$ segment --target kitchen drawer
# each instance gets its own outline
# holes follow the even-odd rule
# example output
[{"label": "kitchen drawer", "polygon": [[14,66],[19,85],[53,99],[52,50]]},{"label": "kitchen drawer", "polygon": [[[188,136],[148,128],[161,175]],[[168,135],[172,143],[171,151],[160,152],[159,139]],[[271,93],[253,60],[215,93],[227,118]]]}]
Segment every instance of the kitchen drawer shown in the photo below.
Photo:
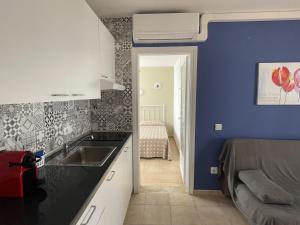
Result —
[{"label": "kitchen drawer", "polygon": [[105,180],[101,185],[92,199],[86,208],[84,212],[76,225],[102,225],[106,218],[107,209],[107,205],[109,201],[110,200],[108,195],[109,191],[109,183]]}]

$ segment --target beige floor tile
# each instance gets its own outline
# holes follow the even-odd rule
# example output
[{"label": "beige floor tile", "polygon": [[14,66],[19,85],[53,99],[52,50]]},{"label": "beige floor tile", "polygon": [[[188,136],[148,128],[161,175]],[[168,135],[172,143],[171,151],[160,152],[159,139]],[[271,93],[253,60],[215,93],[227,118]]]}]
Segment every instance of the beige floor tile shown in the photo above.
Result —
[{"label": "beige floor tile", "polygon": [[249,225],[249,224],[243,216],[239,211],[237,208],[233,207],[223,207],[224,214],[228,219],[231,223],[233,225]]},{"label": "beige floor tile", "polygon": [[165,192],[148,192],[150,193],[146,193],[146,195],[145,204],[160,205],[170,205],[170,200],[169,193]]},{"label": "beige floor tile", "polygon": [[140,161],[141,185],[144,186],[154,185],[158,184],[166,186],[184,185],[183,184],[180,171],[179,162],[179,152],[175,144],[175,143],[174,139],[170,138],[170,148],[173,156],[171,161],[167,160],[159,159],[141,159]]},{"label": "beige floor tile", "polygon": [[216,196],[212,194],[207,194],[203,195],[194,197],[194,201],[197,207],[198,206],[218,206],[219,204],[218,205],[218,200]]},{"label": "beige floor tile", "polygon": [[225,196],[222,194],[223,195],[219,195],[215,196],[216,198],[217,203],[221,206],[226,207],[235,207],[233,201],[231,200],[232,199]]},{"label": "beige floor tile", "polygon": [[145,174],[146,177],[142,179],[143,181],[143,185],[150,185],[156,183],[164,184],[168,184],[171,183],[175,185],[176,184],[180,184],[181,180],[182,179],[176,176],[164,175],[156,175],[148,174],[150,175]]},{"label": "beige floor tile", "polygon": [[171,224],[171,210],[170,206],[165,206],[149,205],[145,205],[144,215],[143,224],[148,224],[150,225],[155,224],[160,225]]},{"label": "beige floor tile", "polygon": [[125,224],[135,224],[133,225],[142,224],[143,222],[143,218],[145,206],[143,205],[130,205],[127,211],[127,214],[125,220]]},{"label": "beige floor tile", "polygon": [[130,203],[132,205],[141,205],[145,204],[145,202],[146,194],[144,193],[137,193],[139,194],[134,194],[131,196]]},{"label": "beige floor tile", "polygon": [[193,200],[194,198],[195,197],[185,193],[179,193],[173,192],[175,193],[170,193],[170,204],[173,205],[191,206],[195,206],[195,204]]},{"label": "beige floor tile", "polygon": [[193,206],[171,206],[172,224],[173,225],[205,225],[203,224],[202,224],[198,215],[197,212],[196,208]]},{"label": "beige floor tile", "polygon": [[160,192],[175,193],[173,192],[180,193],[185,193],[184,187],[183,185],[167,184],[169,185],[163,184],[158,183],[156,184],[151,184],[143,186],[140,187],[140,191],[141,193],[156,192]]},{"label": "beige floor tile", "polygon": [[204,225],[231,225],[231,224],[227,217],[225,217],[224,212],[221,207],[217,206],[212,206],[206,207],[208,206],[203,206],[201,207],[197,207],[197,211],[201,221]]}]

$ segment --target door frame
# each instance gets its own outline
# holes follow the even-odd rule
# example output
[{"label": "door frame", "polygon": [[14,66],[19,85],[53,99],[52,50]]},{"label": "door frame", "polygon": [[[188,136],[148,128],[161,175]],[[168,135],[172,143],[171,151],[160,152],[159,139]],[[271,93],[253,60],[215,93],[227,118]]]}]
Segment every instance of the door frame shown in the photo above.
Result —
[{"label": "door frame", "polygon": [[138,127],[139,115],[139,77],[139,56],[145,55],[188,55],[188,66],[187,81],[186,105],[187,109],[186,116],[186,146],[188,146],[185,151],[186,152],[185,159],[185,179],[184,183],[186,192],[193,195],[194,189],[195,147],[195,135],[196,113],[196,104],[197,82],[197,66],[198,50],[197,46],[180,46],[178,47],[136,47],[132,48],[132,77],[133,115],[133,178],[134,193],[138,193],[140,186],[140,155],[138,149],[139,125]]}]

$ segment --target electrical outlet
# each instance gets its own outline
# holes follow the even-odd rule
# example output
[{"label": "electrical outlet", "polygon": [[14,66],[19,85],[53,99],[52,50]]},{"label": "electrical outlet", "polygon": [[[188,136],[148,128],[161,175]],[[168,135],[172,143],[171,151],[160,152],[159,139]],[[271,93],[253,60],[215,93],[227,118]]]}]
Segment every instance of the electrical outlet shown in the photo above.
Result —
[{"label": "electrical outlet", "polygon": [[214,174],[218,174],[218,167],[210,167],[210,173],[216,175]]},{"label": "electrical outlet", "polygon": [[223,129],[223,124],[216,123],[215,126],[215,131],[222,131]]}]

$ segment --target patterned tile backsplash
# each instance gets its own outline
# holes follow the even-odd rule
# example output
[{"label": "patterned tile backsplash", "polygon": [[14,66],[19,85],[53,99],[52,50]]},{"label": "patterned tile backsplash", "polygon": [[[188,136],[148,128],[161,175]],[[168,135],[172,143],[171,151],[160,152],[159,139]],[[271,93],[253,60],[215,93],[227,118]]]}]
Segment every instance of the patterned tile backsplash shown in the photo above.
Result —
[{"label": "patterned tile backsplash", "polygon": [[132,69],[131,60],[132,38],[132,19],[127,17],[121,18],[102,18],[103,22],[108,28],[116,40],[115,52],[116,58],[116,81],[125,86],[125,91],[107,91],[103,92],[100,100],[91,100],[91,107],[92,129],[94,131],[132,131]]},{"label": "patterned tile backsplash", "polygon": [[35,151],[41,149],[45,150],[47,152],[58,148],[68,141],[72,140],[86,133],[91,131],[91,123],[90,100],[81,100],[79,101],[53,102],[41,103],[24,104],[4,105],[0,105],[0,147],[4,145],[7,150],[20,150],[24,148],[27,150]]}]

